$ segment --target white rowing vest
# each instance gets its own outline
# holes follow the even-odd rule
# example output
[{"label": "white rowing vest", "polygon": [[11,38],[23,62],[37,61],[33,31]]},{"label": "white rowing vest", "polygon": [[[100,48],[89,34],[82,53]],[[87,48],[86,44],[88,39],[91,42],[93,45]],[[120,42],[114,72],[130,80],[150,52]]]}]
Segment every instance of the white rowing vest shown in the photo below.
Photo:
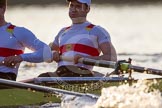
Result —
[{"label": "white rowing vest", "polygon": [[[56,37],[54,41],[55,44],[59,46],[60,54],[64,56],[73,56],[77,54],[79,54],[85,56],[99,56],[99,55],[101,51],[99,47],[99,43],[100,44],[104,42],[108,42],[110,41],[110,37],[108,33],[102,28],[94,25],[89,22],[86,22],[82,24],[75,24],[69,27],[63,28],[60,32]],[[90,70],[92,70],[92,66],[85,65],[80,63],[76,64],[72,63],[73,62],[60,61],[58,64],[58,66],[73,65],[86,68]],[[104,31],[105,33],[102,32]]]}]

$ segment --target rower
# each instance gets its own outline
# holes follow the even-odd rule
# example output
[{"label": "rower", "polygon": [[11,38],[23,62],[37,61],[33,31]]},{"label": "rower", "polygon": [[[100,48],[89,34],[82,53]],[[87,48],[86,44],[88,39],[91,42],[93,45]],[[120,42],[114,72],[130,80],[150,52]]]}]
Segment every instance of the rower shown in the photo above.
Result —
[{"label": "rower", "polygon": [[[94,66],[83,65],[85,64],[79,63],[78,64],[78,59],[83,58],[81,57],[94,59],[99,60],[117,61],[117,57],[115,49],[111,41],[110,35],[109,34],[105,29],[100,26],[92,24],[92,23],[87,20],[87,15],[90,11],[91,0],[67,0],[69,4],[69,16],[72,21],[72,25],[71,26],[62,28],[57,35],[54,40],[50,45],[53,52],[54,57],[53,60],[57,62],[58,62],[58,67],[56,71],[54,72],[49,72],[39,75],[39,77],[58,77],[56,76],[65,77],[90,77],[94,76],[94,72],[92,71],[93,67]],[[60,59],[60,56],[73,56],[74,58],[74,62],[70,62],[64,61]]]},{"label": "rower", "polygon": [[[4,15],[6,10],[7,4],[7,0],[0,0],[0,78],[11,80],[16,80],[16,78],[18,73],[18,69],[22,61],[32,62],[36,63],[46,61],[51,61],[52,57],[52,53],[50,47],[43,42],[36,38],[36,36],[29,30],[23,27],[19,27],[14,25],[10,23],[5,21]],[[32,50],[34,52],[32,53],[24,53],[25,48],[28,48]]]}]

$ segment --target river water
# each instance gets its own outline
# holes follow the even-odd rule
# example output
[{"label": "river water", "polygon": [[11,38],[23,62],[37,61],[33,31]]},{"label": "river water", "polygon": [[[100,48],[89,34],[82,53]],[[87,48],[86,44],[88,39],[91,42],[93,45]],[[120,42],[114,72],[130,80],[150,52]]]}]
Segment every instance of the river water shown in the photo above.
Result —
[{"label": "river water", "polygon": [[[88,20],[96,25],[100,25],[109,31],[113,43],[117,51],[119,60],[125,59],[132,58],[132,64],[142,66],[150,67],[160,69],[162,68],[162,43],[161,45],[162,37],[162,14],[161,9],[162,11],[162,5],[142,5],[138,6],[138,5],[132,6],[126,5],[122,6],[102,5],[92,5],[91,10],[88,16]],[[28,28],[41,40],[48,44],[48,43],[52,41],[57,34],[59,30],[63,27],[71,25],[71,21],[68,16],[68,6],[62,6],[52,5],[45,7],[37,7],[33,6],[27,7],[22,6],[16,7],[9,7],[6,14],[6,20],[20,26],[24,26]],[[53,71],[57,68],[56,63],[40,63],[33,67],[27,66],[27,62],[23,62],[20,66],[19,72],[17,80],[20,80],[35,77],[41,73],[49,71]],[[112,70],[95,67],[95,70],[105,73]],[[30,52],[30,50],[26,49],[26,52]]]}]

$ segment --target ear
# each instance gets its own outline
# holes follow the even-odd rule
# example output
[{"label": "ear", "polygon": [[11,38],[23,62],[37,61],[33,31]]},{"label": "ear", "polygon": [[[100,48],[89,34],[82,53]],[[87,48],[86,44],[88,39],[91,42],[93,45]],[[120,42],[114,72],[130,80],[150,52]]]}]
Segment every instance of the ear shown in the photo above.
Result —
[{"label": "ear", "polygon": [[89,5],[86,9],[87,14],[90,10],[90,6]]},{"label": "ear", "polygon": [[6,7],[4,6],[0,8],[0,13],[5,13]]}]

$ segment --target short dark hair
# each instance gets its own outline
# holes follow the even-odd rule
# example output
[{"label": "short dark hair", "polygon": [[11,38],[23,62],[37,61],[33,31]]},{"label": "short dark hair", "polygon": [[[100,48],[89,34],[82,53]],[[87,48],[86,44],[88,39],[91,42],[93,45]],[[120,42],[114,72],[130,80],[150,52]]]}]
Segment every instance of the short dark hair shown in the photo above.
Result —
[{"label": "short dark hair", "polygon": [[7,0],[0,0],[0,7],[8,5],[7,4]]}]

